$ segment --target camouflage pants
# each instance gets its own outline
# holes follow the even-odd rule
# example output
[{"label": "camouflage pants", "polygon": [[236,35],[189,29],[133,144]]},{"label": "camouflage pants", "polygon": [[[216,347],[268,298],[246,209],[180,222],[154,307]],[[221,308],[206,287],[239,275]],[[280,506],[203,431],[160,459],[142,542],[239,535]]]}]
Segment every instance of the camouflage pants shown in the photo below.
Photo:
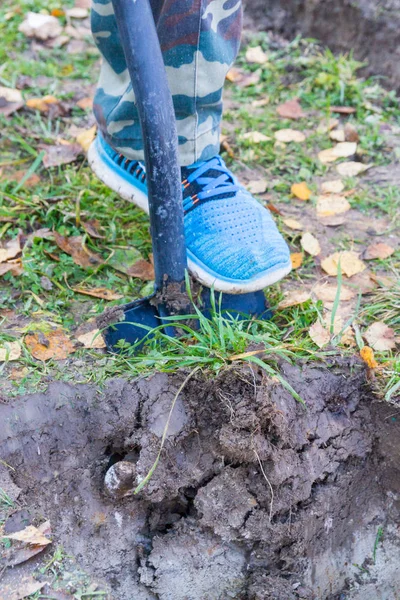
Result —
[{"label": "camouflage pants", "polygon": [[[173,97],[179,140],[180,161],[182,166],[210,158],[219,152],[219,134],[222,111],[222,92],[226,74],[236,57],[239,48],[242,19],[241,0],[151,0],[170,88]],[[111,0],[92,0],[92,33],[103,58],[99,83],[94,102],[94,111],[99,127],[109,144],[128,158],[139,160],[143,159],[143,147],[135,100],[124,56],[120,42]]]}]

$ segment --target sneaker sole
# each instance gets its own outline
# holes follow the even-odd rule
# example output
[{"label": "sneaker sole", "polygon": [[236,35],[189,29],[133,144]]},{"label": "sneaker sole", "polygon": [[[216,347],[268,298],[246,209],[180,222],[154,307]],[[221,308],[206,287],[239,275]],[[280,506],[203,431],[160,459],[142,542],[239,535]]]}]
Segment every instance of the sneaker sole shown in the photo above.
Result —
[{"label": "sneaker sole", "polygon": [[[273,272],[269,272],[256,278],[245,281],[222,278],[205,267],[191,252],[187,250],[188,269],[192,276],[202,284],[217,291],[232,294],[240,294],[258,291],[276,283],[287,275],[292,269],[291,262]],[[148,198],[146,194],[132,185],[129,181],[115,171],[112,161],[105,152],[101,152],[101,148],[96,140],[90,146],[87,157],[90,167],[100,180],[124,199],[134,204],[149,214]]]}]

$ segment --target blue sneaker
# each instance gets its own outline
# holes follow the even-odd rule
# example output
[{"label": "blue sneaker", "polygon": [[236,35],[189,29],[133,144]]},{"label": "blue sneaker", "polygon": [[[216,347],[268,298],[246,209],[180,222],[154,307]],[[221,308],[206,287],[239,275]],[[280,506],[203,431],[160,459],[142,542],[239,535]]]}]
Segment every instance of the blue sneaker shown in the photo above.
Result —
[{"label": "blue sneaker", "polygon": [[[235,294],[257,291],[277,282],[291,271],[291,262],[288,246],[279,232],[269,211],[247,192],[228,169],[221,157],[217,156],[212,159],[182,168],[182,176],[185,235],[189,270],[196,279],[208,287],[214,286],[214,290]],[[94,172],[107,185],[126,199],[133,202],[148,213],[148,206],[145,170],[142,163],[126,159],[111,148],[99,134],[89,149],[88,160]]]}]

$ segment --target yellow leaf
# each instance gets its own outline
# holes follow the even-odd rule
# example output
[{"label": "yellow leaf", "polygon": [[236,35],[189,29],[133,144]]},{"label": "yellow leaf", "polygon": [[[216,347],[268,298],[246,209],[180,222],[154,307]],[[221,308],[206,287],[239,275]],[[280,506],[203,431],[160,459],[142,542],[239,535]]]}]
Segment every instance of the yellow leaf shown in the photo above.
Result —
[{"label": "yellow leaf", "polygon": [[337,276],[338,272],[338,267],[339,261],[341,266],[341,272],[348,277],[350,277],[365,270],[366,268],[365,264],[360,260],[357,253],[353,251],[344,251],[340,252],[336,252],[321,261],[321,266],[326,273],[331,276]]},{"label": "yellow leaf", "polygon": [[291,253],[290,255],[292,266],[293,269],[297,269],[301,266],[303,259],[303,255],[300,251],[300,253]]},{"label": "yellow leaf", "polygon": [[317,217],[325,217],[344,213],[350,210],[351,206],[348,201],[345,197],[338,194],[325,194],[318,197],[316,206],[317,212]]},{"label": "yellow leaf", "polygon": [[59,100],[53,96],[47,95],[41,98],[32,98],[27,100],[26,106],[33,109],[38,110],[41,112],[48,112],[50,104],[55,104],[59,103]]},{"label": "yellow leaf", "polygon": [[24,542],[28,544],[40,545],[42,546],[47,545],[53,543],[49,539],[45,537],[41,531],[37,528],[33,526],[29,526],[24,529],[8,535],[2,537],[12,539],[14,540]]},{"label": "yellow leaf", "polygon": [[320,321],[316,321],[309,329],[309,335],[313,342],[320,348],[324,347],[329,343],[330,339],[330,333]]},{"label": "yellow leaf", "polygon": [[340,142],[344,142],[345,140],[345,133],[343,129],[336,129],[338,130],[334,130],[330,131],[329,136],[333,141]]},{"label": "yellow leaf", "polygon": [[311,192],[308,187],[306,182],[299,182],[301,183],[296,183],[291,186],[291,191],[294,196],[301,200],[305,201],[309,200],[311,196]]},{"label": "yellow leaf", "polygon": [[321,189],[324,194],[339,194],[343,191],[345,186],[344,185],[342,181],[343,180],[337,179],[339,180],[334,180],[323,182],[321,185]]},{"label": "yellow leaf", "polygon": [[311,298],[310,293],[306,291],[296,289],[298,290],[292,290],[284,293],[284,298],[278,305],[277,309],[282,309],[286,308],[305,303]]},{"label": "yellow leaf", "polygon": [[360,351],[360,355],[362,359],[368,366],[368,367],[373,369],[379,366],[378,365],[378,364],[374,357],[374,353],[372,349],[368,346],[364,346]]},{"label": "yellow leaf", "polygon": [[266,63],[268,60],[268,55],[262,50],[261,46],[257,46],[255,47],[249,47],[247,50],[245,55],[246,57],[247,62],[251,63],[262,64]]},{"label": "yellow leaf", "polygon": [[89,148],[95,137],[97,126],[95,125],[89,129],[77,135],[76,140],[80,145],[85,152],[87,152]]},{"label": "yellow leaf", "polygon": [[318,159],[319,159],[321,163],[326,164],[333,162],[337,160],[338,156],[333,153],[333,148],[329,148],[321,151],[318,154]]},{"label": "yellow leaf", "polygon": [[282,129],[275,132],[274,136],[277,141],[285,143],[294,142],[301,143],[305,141],[306,137],[302,132],[297,130],[291,129]]},{"label": "yellow leaf", "polygon": [[303,234],[300,242],[302,247],[306,252],[312,256],[316,256],[321,253],[321,248],[319,243],[317,239],[311,233],[307,232]]},{"label": "yellow leaf", "polygon": [[296,230],[301,230],[303,229],[303,225],[299,222],[296,220],[292,218],[286,218],[288,219],[283,219],[283,223],[288,227],[291,229]]},{"label": "yellow leaf", "polygon": [[80,335],[77,338],[78,341],[83,344],[85,348],[92,349],[101,349],[107,347],[101,333],[98,328],[94,330],[90,331]]}]

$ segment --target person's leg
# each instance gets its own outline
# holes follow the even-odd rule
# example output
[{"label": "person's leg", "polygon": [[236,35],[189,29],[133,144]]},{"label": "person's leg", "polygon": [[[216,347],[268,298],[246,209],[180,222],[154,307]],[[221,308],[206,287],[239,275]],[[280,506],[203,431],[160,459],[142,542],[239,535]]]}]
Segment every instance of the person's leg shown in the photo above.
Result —
[{"label": "person's leg", "polygon": [[[222,91],[226,74],[236,57],[239,48],[242,19],[241,0],[153,0],[152,5],[176,115],[181,166],[209,159],[219,153],[219,134],[222,111]],[[103,58],[99,84],[94,103],[94,112],[104,139],[117,151],[129,159],[143,160],[141,132],[131,84],[120,41],[111,2],[107,0],[92,0],[92,33]]]}]

